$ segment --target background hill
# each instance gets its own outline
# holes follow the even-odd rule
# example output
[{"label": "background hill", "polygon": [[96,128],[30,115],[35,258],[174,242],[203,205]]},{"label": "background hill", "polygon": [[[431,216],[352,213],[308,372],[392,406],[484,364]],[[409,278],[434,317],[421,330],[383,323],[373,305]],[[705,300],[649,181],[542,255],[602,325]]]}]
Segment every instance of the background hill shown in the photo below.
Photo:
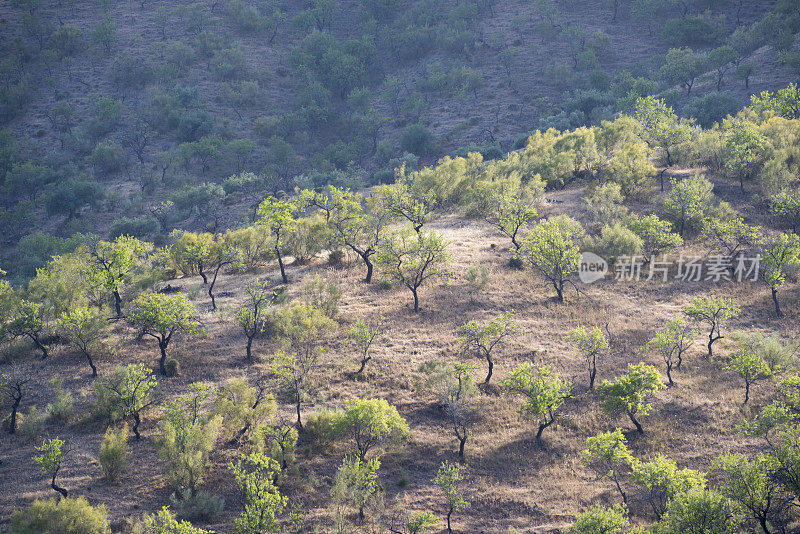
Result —
[{"label": "background hill", "polygon": [[[29,278],[49,255],[75,246],[67,239],[75,233],[130,234],[162,241],[171,227],[221,229],[239,224],[260,193],[333,183],[355,187],[392,179],[393,169],[405,161],[410,168],[432,163],[441,155],[480,150],[488,160],[522,146],[531,129],[551,127],[562,129],[597,123],[629,108],[635,97],[657,92],[682,113],[696,116],[706,126],[747,102],[749,93],[782,87],[797,76],[798,56],[795,43],[798,21],[796,2],[723,0],[613,1],[412,0],[283,2],[279,1],[123,2],[15,0],[0,4],[0,114],[2,154],[0,160],[2,253],[0,260],[14,279]],[[161,226],[151,212],[165,200],[173,202],[168,211]],[[225,180],[243,170],[257,174],[256,181]],[[690,94],[680,84],[697,77]],[[664,69],[668,50],[681,48]]]}]

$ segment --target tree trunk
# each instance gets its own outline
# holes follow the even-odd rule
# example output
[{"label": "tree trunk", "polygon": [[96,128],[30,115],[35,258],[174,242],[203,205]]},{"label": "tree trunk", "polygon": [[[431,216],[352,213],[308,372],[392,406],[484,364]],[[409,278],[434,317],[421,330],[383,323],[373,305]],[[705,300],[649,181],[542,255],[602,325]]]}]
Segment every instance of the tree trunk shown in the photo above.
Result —
[{"label": "tree trunk", "polygon": [[137,442],[140,441],[141,436],[138,430],[141,421],[140,420],[140,415],[138,411],[133,413],[133,419],[134,423],[132,427],[133,433],[134,431],[135,438]]},{"label": "tree trunk", "polygon": [[280,269],[282,280],[284,284],[288,284],[288,278],[285,272],[285,269],[281,254],[277,246],[275,249]]},{"label": "tree trunk", "polygon": [[28,334],[33,341],[35,345],[42,353],[42,360],[48,359],[48,352],[45,346],[41,342],[37,333]]},{"label": "tree trunk", "polygon": [[68,497],[68,491],[65,489],[57,485],[55,481],[57,473],[54,473],[51,480],[51,488],[56,491],[60,493],[64,498]]},{"label": "tree trunk", "polygon": [[711,359],[713,356],[713,350],[712,346],[713,344],[716,340],[722,338],[719,335],[715,337],[713,335],[713,330],[712,328],[712,333],[709,334],[709,340],[707,345],[708,351],[707,359]]},{"label": "tree trunk", "polygon": [[493,370],[493,362],[491,356],[487,353],[486,358],[488,365],[488,371],[487,375],[485,379],[485,383],[488,384],[492,376]]},{"label": "tree trunk", "polygon": [[623,500],[623,503],[627,504],[627,497],[626,493],[622,490],[621,486],[617,477],[614,475],[613,479],[620,494]]},{"label": "tree trunk", "polygon": [[21,397],[15,398],[12,407],[10,418],[9,434],[14,435],[16,432],[16,425],[18,409],[21,402]]},{"label": "tree trunk", "polygon": [[777,317],[783,317],[783,313],[780,307],[780,305],[777,296],[777,290],[776,288],[772,288],[771,290],[773,302],[774,302]]},{"label": "tree trunk", "polygon": [[98,375],[97,369],[88,351],[84,351],[84,353],[89,365],[92,370],[92,378],[96,378]]},{"label": "tree trunk", "polygon": [[451,516],[453,511],[452,508],[448,510],[447,517],[447,531],[449,534],[452,533],[451,522]]},{"label": "tree trunk", "polygon": [[666,373],[668,377],[668,386],[671,387],[675,385],[671,376],[672,364],[667,362]]},{"label": "tree trunk", "polygon": [[563,293],[563,281],[559,282],[554,281],[553,285],[557,293],[557,298],[558,302],[562,303],[564,302]]},{"label": "tree trunk", "polygon": [[467,439],[467,435],[465,434],[464,436],[459,438],[459,458],[462,462],[463,464],[464,454],[465,444]]},{"label": "tree trunk", "polygon": [[414,311],[416,314],[419,310],[419,302],[418,298],[417,289],[415,288],[411,290],[413,295],[414,301]]},{"label": "tree trunk", "polygon": [[766,517],[760,517],[759,520],[760,525],[764,533],[765,534],[771,534],[768,527]]},{"label": "tree trunk", "polygon": [[367,271],[365,278],[365,283],[371,283],[373,272],[373,265],[369,258],[368,254],[362,254],[361,256],[365,264]]},{"label": "tree trunk", "polygon": [[545,423],[540,423],[539,426],[536,436],[536,440],[537,444],[540,448],[544,446],[541,440],[541,436],[544,430],[548,427],[553,423],[553,420],[550,421]]},{"label": "tree trunk", "polygon": [[591,391],[594,391],[595,387],[594,387],[596,375],[596,363],[593,362],[592,366],[589,372],[589,376],[590,380],[589,383],[589,387]]},{"label": "tree trunk", "polygon": [[633,413],[629,411],[628,414],[630,419],[635,426],[637,430],[640,434],[644,434],[644,432],[643,428],[636,418],[634,414]]},{"label": "tree trunk", "polygon": [[252,362],[252,357],[251,350],[253,339],[254,336],[247,336],[246,355],[248,362]]},{"label": "tree trunk", "polygon": [[751,385],[749,381],[746,381],[746,386],[745,395],[744,404],[747,404],[749,400],[749,393],[750,385]]},{"label": "tree trunk", "polygon": [[299,395],[296,403],[297,425],[298,430],[302,431],[303,427],[301,420],[301,402],[299,399]]},{"label": "tree trunk", "polygon": [[159,362],[159,368],[160,372],[163,376],[167,375],[165,364],[167,356],[166,355],[166,349],[167,345],[165,342],[159,341],[159,347],[161,355]]},{"label": "tree trunk", "polygon": [[371,357],[367,356],[369,357],[362,358],[359,370],[356,373],[357,375],[362,373],[364,371],[366,363],[371,360]]},{"label": "tree trunk", "polygon": [[116,314],[116,318],[118,318],[122,317],[121,306],[121,298],[119,293],[116,289],[113,293],[115,310]]},{"label": "tree trunk", "polygon": [[213,294],[213,281],[212,283],[208,289],[208,294],[211,300],[212,304],[212,311],[216,311],[216,307],[215,298]]}]

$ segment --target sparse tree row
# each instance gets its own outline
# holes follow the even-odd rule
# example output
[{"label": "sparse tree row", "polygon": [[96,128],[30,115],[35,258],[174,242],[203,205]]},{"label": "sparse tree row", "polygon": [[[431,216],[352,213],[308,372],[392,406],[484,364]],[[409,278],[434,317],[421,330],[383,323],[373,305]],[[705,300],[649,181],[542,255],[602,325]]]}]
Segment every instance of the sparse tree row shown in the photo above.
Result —
[{"label": "sparse tree row", "polygon": [[[636,113],[593,128],[533,134],[525,150],[485,163],[479,154],[441,160],[437,166],[409,173],[400,167],[396,182],[362,193],[335,186],[264,198],[256,207],[252,225],[222,233],[177,231],[163,248],[124,234],[110,241],[85,236],[73,251],[54,256],[24,288],[0,279],[0,336],[22,353],[3,369],[0,391],[9,404],[8,433],[40,443],[32,460],[61,498],[38,501],[12,518],[12,533],[61,528],[57,521],[77,521],[109,532],[107,510],[92,506],[62,481],[75,462],[75,446],[57,435],[44,437],[42,427],[92,419],[108,426],[97,455],[106,480],[124,484],[131,467],[131,449],[150,441],[158,452],[163,479],[173,492],[168,507],[139,519],[135,532],[205,532],[189,522],[212,522],[226,506],[236,507],[235,529],[246,534],[307,528],[295,493],[307,448],[338,453],[342,462],[330,474],[330,512],[337,531],[370,526],[402,532],[422,532],[438,522],[455,531],[470,505],[472,440],[487,424],[491,393],[500,392],[519,405],[520,423],[541,454],[550,454],[550,439],[573,431],[566,416],[577,403],[601,408],[610,427],[622,417],[642,436],[667,400],[683,387],[681,373],[694,365],[712,366],[738,386],[743,404],[766,397],[769,383],[778,394],[742,423],[738,431],[765,441],[758,455],[722,454],[704,471],[679,467],[666,456],[636,459],[620,428],[588,437],[581,459],[619,494],[622,502],[610,508],[595,506],[577,516],[573,532],[623,532],[632,519],[654,523],[654,532],[735,532],[738,527],[776,533],[793,522],[800,466],[797,387],[800,382],[791,341],[740,329],[744,304],[720,291],[688,301],[639,347],[624,370],[607,366],[611,351],[621,350],[610,329],[587,318],[562,341],[582,364],[580,377],[569,376],[553,358],[516,359],[525,340],[524,313],[512,309],[466,318],[445,361],[429,360],[420,367],[419,399],[438,402],[437,420],[454,439],[450,458],[446,452],[430,482],[440,499],[435,509],[410,511],[387,504],[383,463],[397,463],[415,428],[404,404],[373,396],[347,396],[332,409],[308,409],[325,399],[325,386],[335,372],[357,381],[373,381],[379,373],[388,335],[383,317],[357,317],[339,309],[342,287],[330,276],[300,274],[324,253],[333,267],[349,258],[375,290],[395,300],[391,313],[417,323],[435,316],[435,297],[456,279],[454,248],[438,227],[440,211],[460,209],[487,221],[509,244],[496,251],[508,268],[520,269],[534,293],[560,309],[591,297],[577,278],[582,252],[592,251],[618,266],[627,259],[680,251],[687,243],[734,259],[719,274],[734,279],[740,274],[736,261],[759,253],[765,287],[750,283],[747,290],[760,314],[779,326],[784,316],[798,316],[793,302],[780,306],[781,287],[794,287],[800,244],[798,234],[754,225],[714,195],[714,183],[700,175],[688,176],[660,191],[653,162],[661,156],[675,164],[701,155],[709,166],[717,156],[722,170],[740,134],[727,133],[746,124],[772,151],[732,171],[739,185],[757,183],[765,195],[776,166],[787,173],[796,168],[797,143],[783,137],[799,128],[797,120],[780,117],[782,95],[761,95],[734,120],[710,131],[679,123],[662,101],[639,99]],[[250,372],[252,378],[234,378],[220,385],[202,380],[180,385],[172,377],[189,374],[187,343],[200,342],[211,319],[229,325],[240,345],[229,362]],[[75,414],[75,398],[59,378],[48,382],[54,400],[40,416],[31,402],[31,384],[63,356],[85,360],[92,383],[91,414]],[[588,224],[566,214],[546,215],[545,190],[584,179]],[[224,447],[235,453],[225,476],[241,490],[238,503],[228,503],[210,491],[210,480],[219,480],[219,456]],[[688,128],[690,135],[667,147],[649,148],[648,119]],[[764,200],[776,227],[786,225],[791,181]],[[110,352],[125,339],[142,347],[151,363],[122,360]],[[332,347],[353,358],[346,372],[333,365]],[[635,202],[651,200],[658,213],[629,213]],[[485,285],[475,272],[464,280],[482,299]],[[230,289],[241,284],[245,298],[233,302]],[[626,281],[599,281],[599,292]],[[663,364],[669,390],[650,357]],[[333,345],[346,330],[347,345]],[[213,293],[217,283],[229,290]]]}]

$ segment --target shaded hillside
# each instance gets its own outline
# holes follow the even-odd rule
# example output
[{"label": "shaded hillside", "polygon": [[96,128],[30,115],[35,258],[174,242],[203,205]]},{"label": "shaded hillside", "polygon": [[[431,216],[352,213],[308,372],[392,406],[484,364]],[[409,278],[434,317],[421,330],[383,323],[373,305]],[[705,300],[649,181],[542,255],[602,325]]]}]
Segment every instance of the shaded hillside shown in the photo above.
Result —
[{"label": "shaded hillside", "polygon": [[[0,93],[3,155],[0,177],[5,195],[2,204],[3,263],[14,277],[30,277],[48,254],[71,247],[61,240],[77,232],[105,235],[127,233],[163,240],[171,227],[223,229],[237,224],[245,209],[222,209],[241,202],[233,193],[282,190],[333,183],[358,187],[392,179],[394,168],[405,162],[410,168],[434,162],[441,154],[479,150],[489,159],[521,146],[534,127],[566,129],[599,122],[629,108],[635,96],[661,92],[679,111],[685,107],[710,122],[742,106],[751,92],[781,87],[796,76],[797,55],[792,50],[796,22],[792,2],[691,1],[649,2],[468,0],[264,2],[69,2],[19,0],[0,4],[3,89]],[[698,51],[692,76],[716,70],[703,54],[728,42],[738,50],[734,56],[724,56],[722,85],[698,80],[690,99],[681,88],[668,89],[680,79],[661,69],[668,49],[689,45]],[[151,211],[164,199],[174,202],[166,224],[159,224]],[[258,176],[246,183],[224,180],[243,170]],[[736,75],[737,65],[750,65],[749,88]],[[15,260],[16,243],[27,235],[20,250],[26,261]],[[691,101],[713,90],[712,99]],[[30,235],[36,229],[56,236]]]}]

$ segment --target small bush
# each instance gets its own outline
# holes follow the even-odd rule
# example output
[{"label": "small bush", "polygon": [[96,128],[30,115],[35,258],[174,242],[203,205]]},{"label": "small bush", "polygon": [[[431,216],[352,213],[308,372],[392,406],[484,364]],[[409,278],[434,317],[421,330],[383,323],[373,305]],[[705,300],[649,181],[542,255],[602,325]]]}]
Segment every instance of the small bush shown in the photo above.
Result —
[{"label": "small bush", "polygon": [[119,171],[125,165],[125,151],[120,145],[113,143],[101,142],[96,145],[90,157],[91,162],[98,173],[109,174]]},{"label": "small bush", "polygon": [[592,241],[589,248],[608,261],[613,263],[618,258],[622,256],[632,256],[641,254],[643,245],[642,239],[632,231],[618,223],[611,225],[607,225],[602,228],[600,236]]},{"label": "small bush", "polygon": [[339,266],[343,261],[344,257],[344,253],[341,249],[337,249],[329,252],[328,257],[328,264],[334,266]]},{"label": "small bush", "polygon": [[133,218],[123,217],[114,220],[109,227],[109,239],[113,240],[122,235],[127,235],[138,238],[143,238],[157,233],[160,227],[158,221],[151,216]]},{"label": "small bush", "polygon": [[98,458],[105,477],[112,482],[116,481],[122,473],[126,472],[129,468],[127,439],[129,435],[128,426],[125,425],[117,430],[112,428],[108,428],[104,436],[101,446]]},{"label": "small bush", "polygon": [[179,495],[174,494],[170,496],[171,506],[179,518],[191,521],[211,521],[220,515],[224,508],[225,504],[225,500],[221,497],[217,497],[205,491],[199,491],[193,492],[185,488]]},{"label": "small bush", "polygon": [[400,139],[400,146],[404,152],[409,152],[418,156],[425,156],[432,155],[435,151],[435,140],[433,135],[429,129],[419,124],[415,124],[406,128],[403,132]]},{"label": "small bush", "polygon": [[74,405],[74,398],[71,392],[62,389],[63,381],[58,378],[53,378],[48,383],[54,391],[56,396],[56,400],[46,406],[47,419],[63,424],[67,423],[74,414],[75,410]]},{"label": "small bush", "polygon": [[37,500],[25,510],[17,510],[12,517],[10,534],[110,534],[111,530],[105,506],[93,507],[89,505],[85,497],[75,498],[48,499],[43,501]]},{"label": "small bush", "polygon": [[18,413],[18,423],[17,434],[24,442],[29,444],[38,441],[43,431],[45,417],[39,413],[36,407],[32,406],[26,414]]},{"label": "small bush", "polygon": [[322,447],[326,447],[330,446],[337,436],[336,428],[341,415],[339,412],[331,410],[322,410],[309,415],[305,428],[314,443]]},{"label": "small bush", "polygon": [[387,279],[382,279],[378,281],[378,287],[383,290],[391,290],[393,287],[392,281]]},{"label": "small bush", "polygon": [[180,365],[178,360],[173,358],[168,358],[165,363],[166,372],[168,377],[174,377],[180,375]]},{"label": "small bush", "polygon": [[329,317],[334,318],[338,313],[338,304],[341,298],[341,290],[339,286],[335,281],[327,279],[319,274],[306,277],[303,284],[302,291],[303,299],[307,301],[309,305],[320,310]]}]

